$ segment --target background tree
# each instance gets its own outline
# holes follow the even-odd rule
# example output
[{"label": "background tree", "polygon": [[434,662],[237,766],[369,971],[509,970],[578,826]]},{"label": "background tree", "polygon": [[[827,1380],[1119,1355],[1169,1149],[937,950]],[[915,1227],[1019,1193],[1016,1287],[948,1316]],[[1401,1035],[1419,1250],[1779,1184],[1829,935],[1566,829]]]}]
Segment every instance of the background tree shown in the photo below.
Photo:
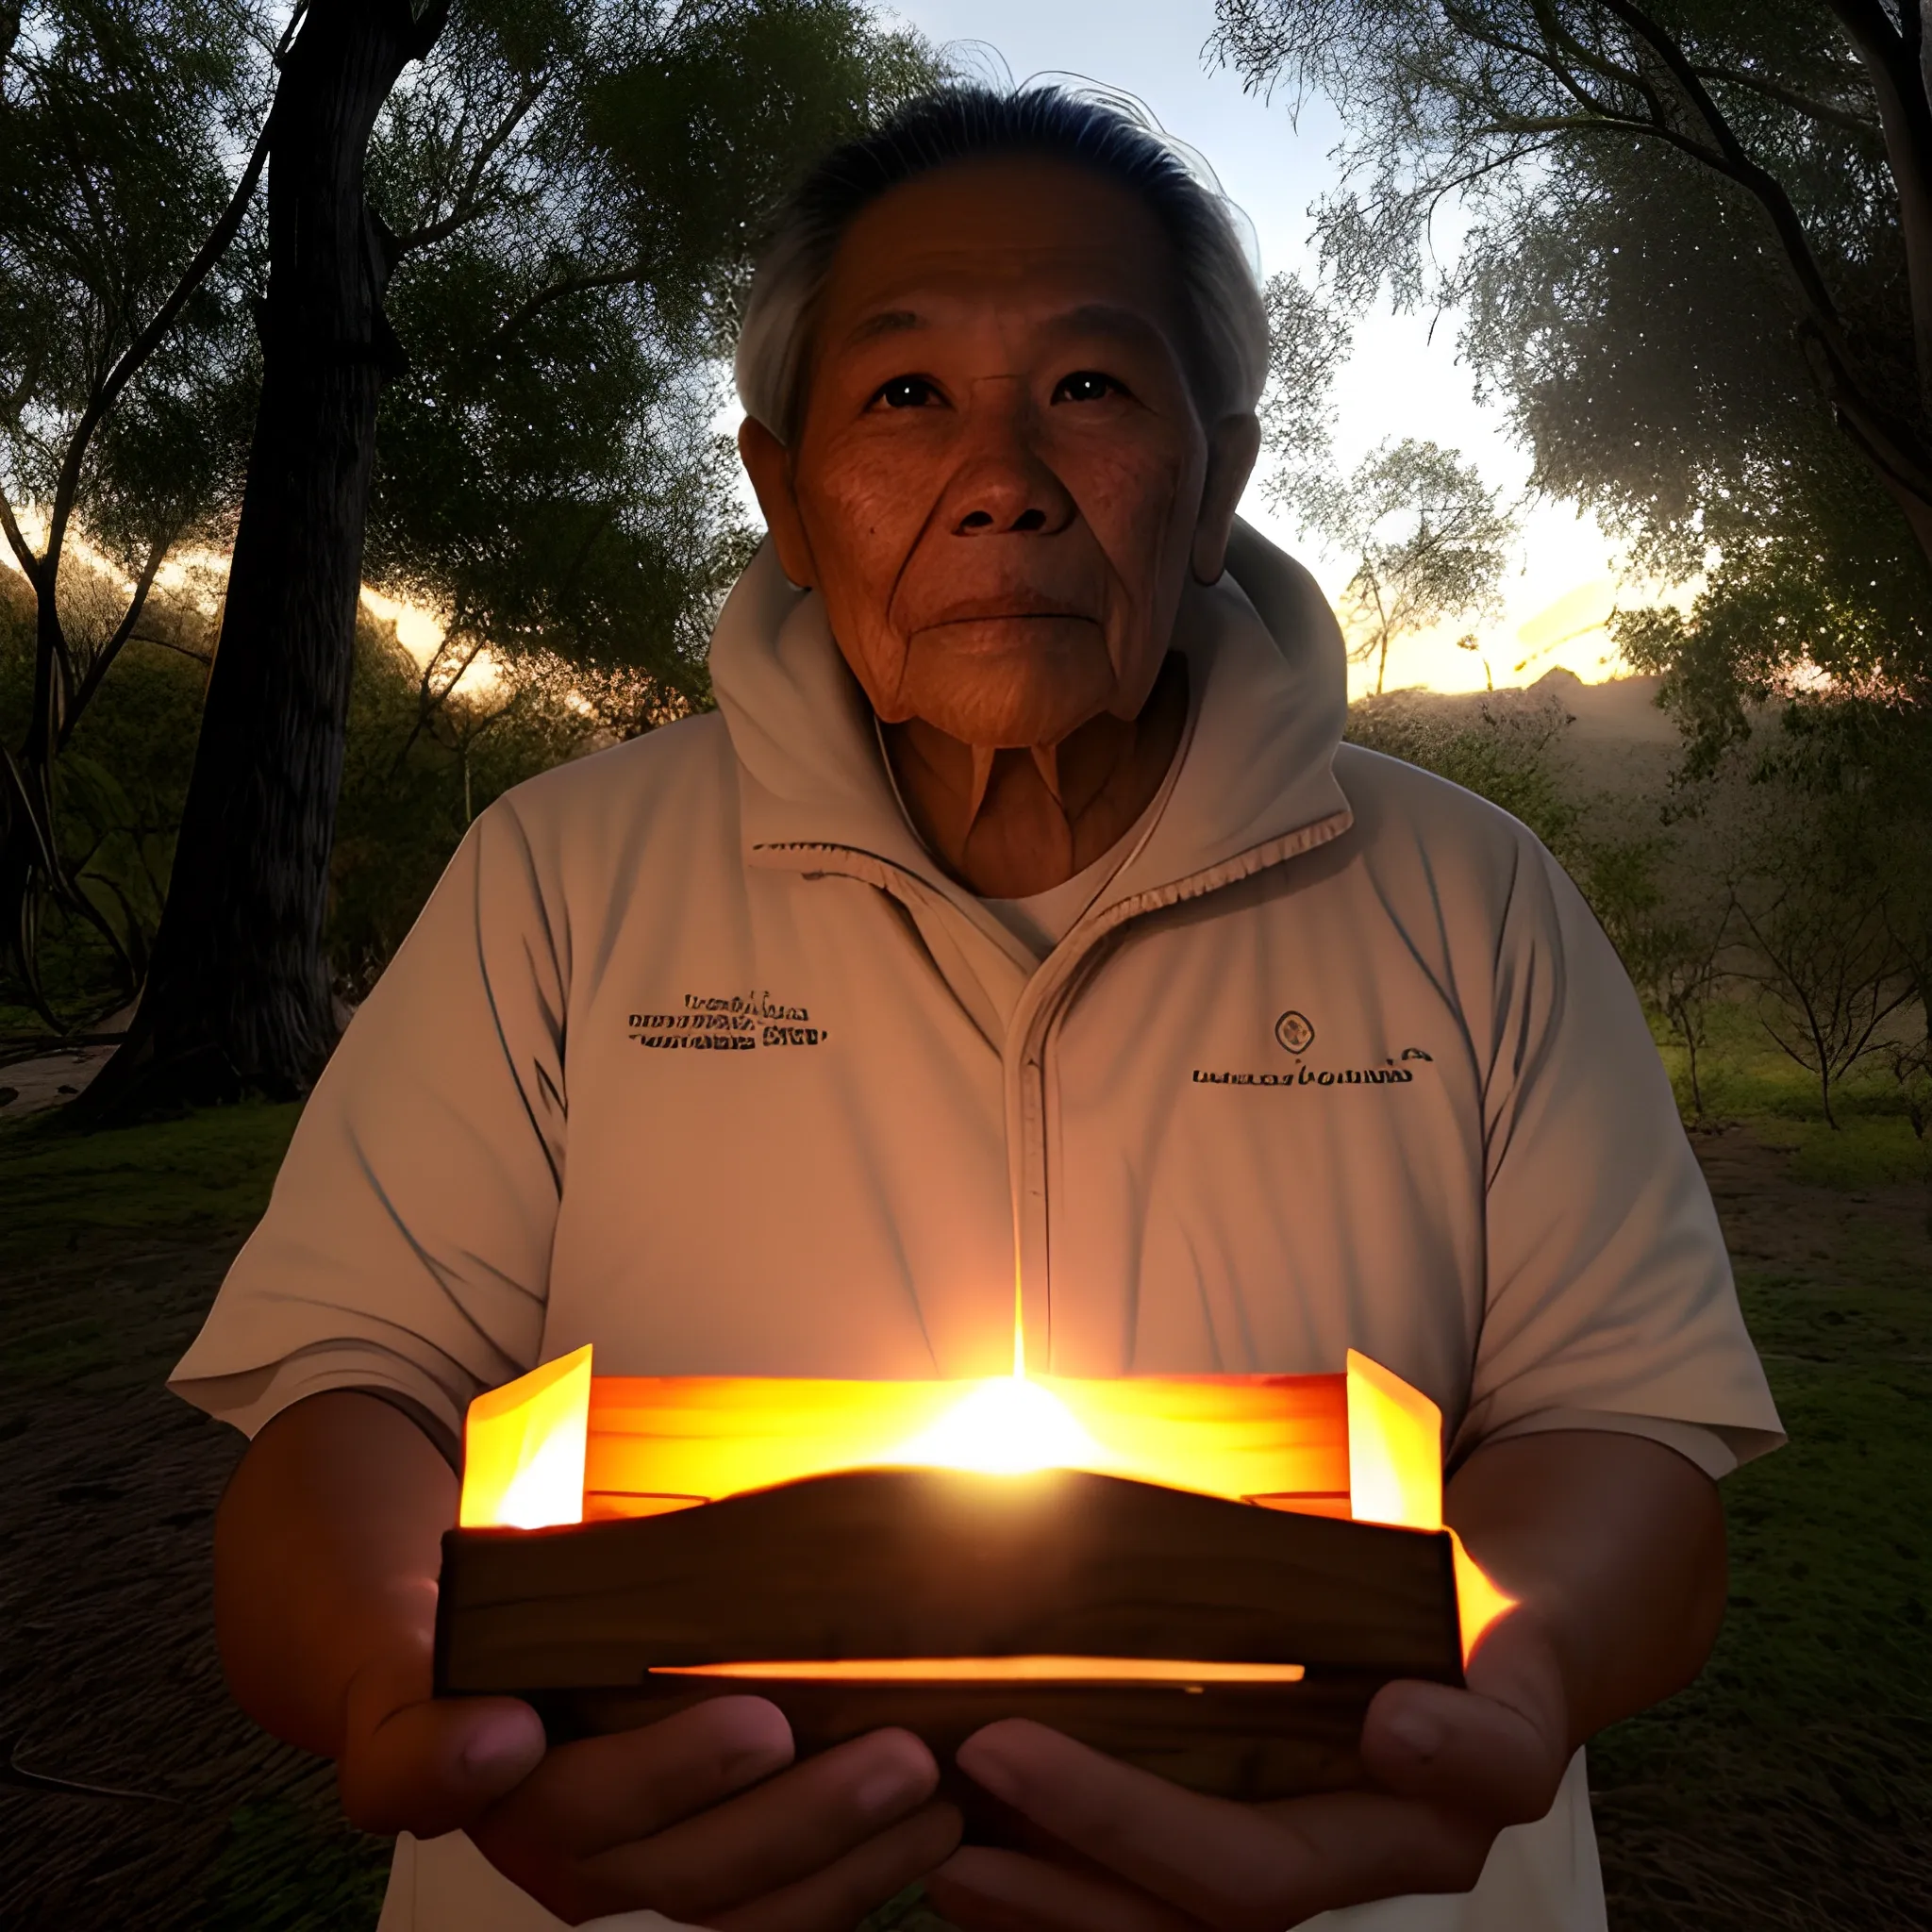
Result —
[{"label": "background tree", "polygon": [[1641,997],[1683,1050],[1692,1111],[1701,1121],[1707,1112],[1705,1074],[1712,1011],[1732,978],[1737,925],[1735,887],[1713,858],[1707,827],[1698,824],[1657,824],[1654,801],[1625,801],[1640,815],[1650,805],[1653,823],[1636,836],[1610,826],[1585,843],[1578,879]]},{"label": "background tree", "polygon": [[1340,599],[1339,614],[1352,637],[1352,658],[1375,664],[1375,694],[1384,691],[1390,650],[1395,641],[1441,623],[1491,614],[1500,608],[1498,588],[1518,525],[1472,465],[1432,441],[1406,439],[1383,442],[1343,479],[1317,474],[1302,478],[1283,506],[1354,566]]},{"label": "background tree", "polygon": [[1762,987],[1771,1004],[1761,1022],[1775,1044],[1817,1081],[1824,1118],[1836,1128],[1833,1090],[1855,1067],[1883,1052],[1896,1031],[1894,1016],[1912,1000],[1915,989],[1886,916],[1892,881],[1869,862],[1871,848],[1864,841],[1844,841],[1844,813],[1821,801],[1815,789],[1799,790],[1774,771],[1756,773],[1749,788],[1747,835],[1740,849],[1734,902],[1745,947],[1740,974]]},{"label": "background tree", "polygon": [[[1536,487],[1591,505],[1654,562],[1709,569],[1706,590],[1683,621],[1635,628],[1631,637],[1712,733],[1738,729],[1742,703],[1807,661],[1850,680],[1914,690],[1928,676],[1926,548],[1932,545],[1932,133],[1916,0],[1771,0],[1745,9],[1719,0],[1641,6],[1624,0],[1220,0],[1220,47],[1250,84],[1318,88],[1344,108],[1346,184],[1320,210],[1325,266],[1343,294],[1465,304],[1464,354],[1508,407],[1534,457]],[[1468,225],[1454,262],[1438,262],[1429,246],[1430,219],[1449,200]]]},{"label": "background tree", "polygon": [[448,25],[405,0],[315,0],[284,62],[271,134],[266,375],[224,625],[168,902],[134,1031],[90,1097],[95,1115],[253,1091],[301,1091],[333,1041],[335,1024],[322,941],[365,527],[371,579],[441,607],[459,650],[566,654],[598,691],[625,694],[632,728],[703,700],[698,655],[713,594],[744,554],[744,536],[725,487],[727,452],[710,430],[729,316],[758,218],[804,157],[863,124],[934,71],[914,42],[878,33],[847,0],[672,6],[575,0],[536,8],[471,0]]},{"label": "background tree", "polygon": [[1291,513],[1303,497],[1324,483],[1332,467],[1332,434],[1336,414],[1332,397],[1334,376],[1351,351],[1353,332],[1348,321],[1316,291],[1291,274],[1278,273],[1267,281],[1263,292],[1270,340],[1267,383],[1257,408],[1264,454],[1270,464],[1264,493]]},{"label": "background tree", "polygon": [[[85,888],[60,840],[57,767],[80,721],[138,626],[162,563],[179,544],[220,540],[238,478],[256,373],[242,249],[233,249],[263,160],[259,129],[275,45],[270,10],[237,0],[32,0],[0,8],[0,525],[34,601],[31,673],[6,717],[8,742],[0,748],[0,951],[49,1020],[36,964],[42,919],[49,905],[91,926],[110,950],[126,997],[142,964],[147,928],[130,907]],[[112,777],[95,766],[88,779],[97,793]]]}]

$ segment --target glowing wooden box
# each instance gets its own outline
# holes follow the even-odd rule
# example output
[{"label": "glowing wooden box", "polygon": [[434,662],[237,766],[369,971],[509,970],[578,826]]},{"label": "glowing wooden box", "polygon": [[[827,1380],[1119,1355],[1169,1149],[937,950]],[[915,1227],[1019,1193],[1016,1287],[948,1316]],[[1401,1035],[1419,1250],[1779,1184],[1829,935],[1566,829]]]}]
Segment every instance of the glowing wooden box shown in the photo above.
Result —
[{"label": "glowing wooden box", "polygon": [[444,1538],[436,1680],[440,1693],[515,1692],[537,1702],[557,1736],[644,1724],[706,1696],[753,1690],[780,1705],[805,1754],[884,1724],[913,1728],[945,1759],[974,1728],[1001,1716],[1029,1716],[1198,1790],[1256,1799],[1351,1781],[1361,1715],[1375,1689],[1397,1675],[1459,1683],[1463,1657],[1485,1623],[1506,1605],[1441,1524],[1441,1422],[1433,1403],[1361,1356],[1341,1375],[899,1383],[727,1378],[595,1378],[585,1349],[474,1403],[467,1426],[461,1523]]}]

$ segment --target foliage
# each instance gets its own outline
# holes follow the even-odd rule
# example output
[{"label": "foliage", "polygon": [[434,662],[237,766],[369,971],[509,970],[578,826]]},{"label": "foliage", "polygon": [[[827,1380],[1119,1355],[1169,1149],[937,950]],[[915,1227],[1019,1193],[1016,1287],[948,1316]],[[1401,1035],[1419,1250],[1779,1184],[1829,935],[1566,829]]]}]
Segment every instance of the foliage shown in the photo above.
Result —
[{"label": "foliage", "polygon": [[[205,671],[207,622],[190,588],[148,599],[140,625],[121,651],[108,699],[77,718],[62,765],[55,824],[76,887],[93,916],[81,918],[57,904],[41,937],[41,967],[47,994],[67,1009],[96,1017],[125,999],[122,962],[142,962],[158,924],[199,714]],[[14,738],[30,716],[35,661],[32,596],[17,575],[0,570],[0,734]],[[108,574],[76,558],[63,574],[72,624],[76,607],[117,610],[123,592]],[[0,974],[0,987],[25,996],[15,976]]]},{"label": "foliage", "polygon": [[1432,441],[1404,439],[1382,442],[1346,478],[1309,477],[1300,491],[1296,507],[1305,524],[1355,564],[1341,595],[1340,615],[1356,639],[1353,659],[1375,662],[1377,695],[1383,691],[1391,643],[1445,621],[1492,614],[1499,608],[1498,588],[1517,523],[1473,466]]},{"label": "foliage", "polygon": [[[364,614],[359,622],[326,935],[341,993],[358,998],[406,932],[473,817],[511,785],[614,735],[605,715],[579,696],[574,673],[551,659],[523,658],[499,674],[485,660],[458,684],[446,658],[423,668],[397,643],[393,628]],[[80,885],[133,958],[144,958],[158,924],[192,758],[212,629],[210,614],[184,593],[154,598],[113,678],[78,725],[63,771],[59,827]],[[56,917],[43,948],[47,988],[70,1009],[100,1014],[121,1002],[112,958],[90,923]],[[27,701],[32,671],[30,613],[23,613],[11,574],[0,574],[0,729],[11,727]],[[625,715],[641,701],[622,680],[604,690],[611,711]]]},{"label": "foliage", "polygon": [[[1726,1],[1434,0],[1220,0],[1220,48],[1251,84],[1323,90],[1343,109],[1345,183],[1319,211],[1325,264],[1339,291],[1357,301],[1386,285],[1399,301],[1464,306],[1463,354],[1507,407],[1535,458],[1534,485],[1587,505],[1631,540],[1638,561],[1675,577],[1708,571],[1690,611],[1627,623],[1624,642],[1714,742],[1740,736],[1746,708],[1815,664],[1859,689],[1908,693],[1932,675],[1927,394],[1932,394],[1932,207],[1924,196],[1932,134],[1917,45],[1919,8],[1779,0],[1746,8]],[[1453,204],[1462,231],[1453,261],[1434,256],[1431,221]],[[1881,91],[1903,104],[1882,125]]]},{"label": "foliage", "polygon": [[1262,293],[1269,330],[1268,379],[1257,408],[1263,451],[1274,467],[1263,490],[1272,500],[1291,512],[1307,491],[1319,486],[1329,467],[1334,410],[1331,396],[1334,375],[1348,355],[1352,341],[1351,325],[1316,291],[1291,274],[1279,273],[1269,279]]},{"label": "foliage", "polygon": [[1562,738],[1572,720],[1559,701],[1545,692],[1512,691],[1485,695],[1469,705],[1407,691],[1360,700],[1350,708],[1346,735],[1350,741],[1423,767],[1489,800],[1524,824],[1561,859],[1574,855],[1581,820],[1563,771]]},{"label": "foliage", "polygon": [[1769,991],[1774,1006],[1762,1024],[1778,1047],[1816,1077],[1824,1119],[1836,1127],[1832,1100],[1834,1084],[1887,1043],[1883,1028],[1910,994],[1883,918],[1883,887],[1871,879],[1849,879],[1814,851],[1792,853],[1790,827],[1782,822],[1767,835],[1774,842],[1737,896],[1738,918],[1751,943],[1741,971]]},{"label": "foliage", "polygon": [[1711,1008],[1724,992],[1734,937],[1735,903],[1732,889],[1694,858],[1682,829],[1654,824],[1645,835],[1597,837],[1587,842],[1580,884],[1639,993],[1684,1052],[1692,1111],[1700,1121],[1707,1112],[1702,1066],[1710,1042]]},{"label": "foliage", "polygon": [[80,435],[87,416],[102,405],[109,374],[171,292],[232,196],[239,142],[244,155],[262,104],[264,9],[238,0],[25,0],[0,52],[0,469],[11,506],[68,510],[113,562],[132,575],[156,545],[220,533],[220,513],[238,482],[255,345],[238,262],[196,286],[163,340],[142,359],[91,437]]},{"label": "foliage", "polygon": [[371,148],[371,192],[396,235],[400,259],[387,306],[412,365],[383,401],[366,567],[370,581],[445,613],[458,650],[486,641],[499,658],[541,653],[581,666],[592,680],[631,677],[632,727],[708,701],[701,659],[716,602],[756,541],[735,504],[736,453],[714,428],[731,316],[763,215],[808,159],[937,77],[938,65],[912,38],[882,32],[853,0],[724,0],[676,8],[641,0],[477,0],[458,9],[425,65],[399,87]]},{"label": "foliage", "polygon": [[[567,659],[599,718],[628,734],[708,702],[701,653],[719,597],[750,551],[729,443],[716,433],[722,348],[762,217],[805,158],[936,77],[937,61],[913,37],[880,30],[856,0],[467,0],[392,96],[368,156],[368,185],[394,266],[387,306],[408,366],[383,407],[364,565],[369,579],[443,614],[451,643],[424,700],[439,709],[467,662],[486,649],[541,684]],[[177,0],[33,0],[19,19],[0,7],[0,479],[14,508],[46,513],[51,534],[37,554],[17,523],[9,534],[45,608],[28,708],[16,719],[19,774],[0,788],[0,900],[16,976],[32,999],[43,900],[115,952],[151,919],[158,854],[131,909],[110,890],[71,879],[64,840],[81,819],[148,817],[112,764],[57,762],[138,628],[158,568],[182,544],[224,541],[232,525],[260,370],[254,326],[266,268],[256,192],[272,62],[300,22],[260,0],[182,9]],[[70,622],[75,573],[115,594],[82,626]],[[124,998],[144,963],[139,947],[117,960]],[[69,541],[84,532],[107,575]]]},{"label": "foliage", "polygon": [[[266,153],[261,107],[270,50],[263,8],[245,0],[208,7],[174,0],[28,0],[0,12],[0,528],[36,599],[34,671],[14,746],[0,747],[0,944],[43,1015],[36,959],[44,904],[92,925],[116,958],[125,993],[140,967],[72,874],[60,840],[55,761],[135,628],[162,560],[179,541],[217,536],[239,483],[257,356],[241,266],[250,251],[233,251]],[[80,527],[132,587],[102,600],[77,627],[63,567]]]},{"label": "foliage", "polygon": [[473,818],[509,787],[593,745],[600,735],[597,715],[575,698],[567,676],[537,660],[524,659],[482,680],[479,688],[435,679],[436,662],[421,668],[397,642],[393,629],[365,617],[358,626],[347,747],[332,864],[327,943],[339,988],[346,997],[360,998],[399,944]]}]

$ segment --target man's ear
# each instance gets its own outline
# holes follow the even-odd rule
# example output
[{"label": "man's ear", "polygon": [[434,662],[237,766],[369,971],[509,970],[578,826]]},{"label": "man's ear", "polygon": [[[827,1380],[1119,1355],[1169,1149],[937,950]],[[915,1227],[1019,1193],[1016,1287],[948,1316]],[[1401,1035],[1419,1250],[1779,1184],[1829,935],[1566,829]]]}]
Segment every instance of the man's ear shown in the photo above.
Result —
[{"label": "man's ear", "polygon": [[741,458],[752,484],[786,576],[794,585],[807,589],[814,587],[816,571],[791,480],[789,452],[763,423],[747,416],[741,424],[737,437]]},{"label": "man's ear", "polygon": [[1204,585],[1217,581],[1224,569],[1226,550],[1237,508],[1258,454],[1260,438],[1258,421],[1251,411],[1220,419],[1209,431],[1208,469],[1191,558],[1193,576]]}]

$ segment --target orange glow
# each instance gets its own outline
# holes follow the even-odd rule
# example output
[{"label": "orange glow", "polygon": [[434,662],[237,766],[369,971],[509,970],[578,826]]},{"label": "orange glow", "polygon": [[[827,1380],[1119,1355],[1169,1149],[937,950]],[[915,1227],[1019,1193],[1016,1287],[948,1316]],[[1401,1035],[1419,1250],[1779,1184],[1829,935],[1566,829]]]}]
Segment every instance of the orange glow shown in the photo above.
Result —
[{"label": "orange glow", "polygon": [[[1056,1375],[996,1375],[983,1381],[822,1381],[757,1375],[592,1375],[590,1345],[474,1400],[465,1426],[460,1526],[525,1528],[651,1515],[848,1468],[937,1466],[1011,1475],[1041,1468],[1077,1468],[1306,1513],[1428,1531],[1442,1527],[1441,1409],[1399,1376],[1351,1348],[1345,1375],[1131,1375],[1089,1381]],[[901,1657],[897,1659],[691,1665],[683,1675],[754,1677],[1156,1683],[1295,1683],[1301,1666],[1108,1657]],[[1515,1599],[1495,1586],[1451,1531],[1464,1660]]]},{"label": "orange glow", "polygon": [[584,1517],[585,1458],[591,1390],[591,1348],[587,1345],[472,1402],[466,1416],[459,1524],[464,1527],[497,1525],[530,1528],[579,1523]]},{"label": "orange glow", "polygon": [[[1348,1421],[1343,1376],[1131,1377],[1102,1380],[1028,1377],[1016,1399],[1013,1380],[888,1382],[735,1377],[595,1378],[591,1385],[584,1515],[591,1520],[647,1514],[838,1470],[954,1460],[951,1452],[976,1453],[962,1423],[1009,1406],[1030,1407],[1041,1424],[1025,1466],[1072,1465],[1274,1507],[1348,1515]],[[996,1441],[976,1452],[1011,1469],[1016,1457]]]},{"label": "orange glow", "polygon": [[[736,1377],[592,1377],[589,1346],[475,1399],[468,1413],[459,1523],[464,1526],[533,1527],[657,1514],[765,1487],[843,1470],[914,1464],[1011,1474],[1058,1466],[1083,1469],[1278,1507],[1433,1532],[1442,1529],[1441,1415],[1433,1401],[1367,1357],[1350,1350],[1343,1376],[993,1377],[980,1382],[839,1380]],[[1453,1545],[1464,1657],[1513,1601],[1484,1574],[1457,1539]],[[1100,1659],[1144,1681],[1221,1681],[1218,1672],[1249,1667]],[[812,1664],[810,1674],[854,1677],[879,1674],[870,1663]],[[1013,1677],[1041,1659],[953,1660]],[[778,1665],[708,1666],[694,1674],[775,1676]],[[947,1660],[895,1660],[891,1674],[915,1675]],[[1041,1672],[1082,1661],[1051,1658]]]},{"label": "orange glow", "polygon": [[1462,1654],[1465,1665],[1491,1626],[1518,1603],[1491,1580],[1466,1550],[1458,1534],[1452,1529],[1449,1533],[1452,1539]]},{"label": "orange glow", "polygon": [[987,1380],[947,1407],[936,1422],[890,1451],[886,1459],[894,1464],[950,1468],[1002,1474],[1024,1474],[1052,1468],[1106,1469],[1108,1455],[1081,1425],[1065,1401],[1039,1383],[1017,1374]]},{"label": "orange glow", "polygon": [[977,1657],[908,1658],[733,1662],[689,1666],[654,1666],[650,1674],[773,1681],[909,1681],[923,1683],[1020,1682],[1112,1684],[1148,1683],[1192,1687],[1208,1683],[1297,1683],[1306,1675],[1303,1665],[1140,1658],[1112,1657],[1017,1655]]},{"label": "orange glow", "polygon": [[[1351,1352],[1347,1376],[1139,1376],[1101,1379],[993,1377],[977,1383],[731,1377],[591,1377],[586,1349],[475,1399],[467,1424],[462,1523],[522,1525],[652,1514],[837,1470],[906,1465],[955,1467],[1006,1473],[1069,1466],[1282,1507],[1424,1528],[1441,1528],[1440,1424],[1436,1405],[1368,1358]],[[562,1500],[581,1460],[581,1507]]]},{"label": "orange glow", "polygon": [[1441,1529],[1441,1416],[1437,1404],[1369,1357],[1350,1349],[1346,1357],[1351,1514],[1354,1519],[1433,1531]]}]

